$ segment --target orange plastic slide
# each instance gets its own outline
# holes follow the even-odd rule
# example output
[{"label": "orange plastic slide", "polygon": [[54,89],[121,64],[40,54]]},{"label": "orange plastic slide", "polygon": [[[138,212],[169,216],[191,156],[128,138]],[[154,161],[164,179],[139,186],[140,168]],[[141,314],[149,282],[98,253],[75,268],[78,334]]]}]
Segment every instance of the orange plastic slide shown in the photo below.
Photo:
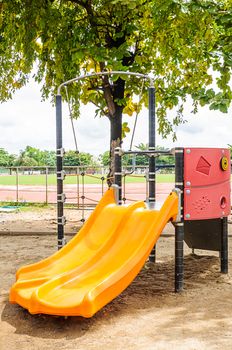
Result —
[{"label": "orange plastic slide", "polygon": [[110,189],[105,194],[92,214],[77,235],[64,247],[50,257],[40,262],[20,268],[16,275],[16,282],[12,287],[10,293],[10,303],[17,303],[27,309],[33,314],[41,313],[55,315],[91,317],[100,309],[123,291],[129,285],[139,272],[167,222],[177,216],[178,208],[178,195],[173,191],[167,198],[160,210],[148,210],[144,202],[137,202],[128,206],[118,206],[115,201],[114,190]]}]

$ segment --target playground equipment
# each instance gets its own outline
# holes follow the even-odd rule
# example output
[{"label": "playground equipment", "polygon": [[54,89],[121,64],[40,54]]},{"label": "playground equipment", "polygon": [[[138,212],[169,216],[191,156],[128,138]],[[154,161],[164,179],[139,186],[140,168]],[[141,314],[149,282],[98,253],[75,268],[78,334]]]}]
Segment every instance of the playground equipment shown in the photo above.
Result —
[{"label": "playground equipment", "polygon": [[178,196],[174,192],[170,194],[160,210],[155,211],[147,209],[143,201],[127,206],[116,205],[114,189],[109,189],[105,194],[88,220],[79,233],[64,247],[52,256],[36,264],[21,268],[17,274],[17,281],[11,290],[10,300],[17,303],[26,308],[32,313],[42,313],[58,315],[80,315],[86,317],[90,317],[114,298],[130,284],[144,264],[151,250],[169,219],[175,219],[178,213]]},{"label": "playground equipment", "polygon": [[[66,81],[59,86],[56,98],[56,130],[57,164],[57,227],[58,245],[58,249],[62,248],[65,245],[64,228],[66,221],[64,214],[64,209],[65,195],[63,191],[63,183],[65,175],[63,168],[63,159],[64,153],[62,131],[62,104],[61,89],[65,87],[67,99],[68,96],[66,87],[70,84],[77,82],[79,82],[84,79],[89,79],[98,77],[117,75],[133,76],[150,81],[149,92],[149,150],[153,150],[155,146],[155,96],[154,81],[150,76],[134,72],[114,71],[108,72],[104,71],[104,72],[91,73]],[[155,172],[156,168],[155,161],[155,157],[150,157],[149,162],[149,201],[151,202],[155,201]],[[118,158],[118,167],[121,172],[121,160]],[[77,145],[76,138],[74,133],[75,144],[77,150]],[[119,191],[121,191],[120,187]]]},{"label": "playground equipment", "polygon": [[[230,153],[229,149],[211,148],[176,148],[171,152],[175,154],[175,189],[180,190],[179,205],[179,219],[175,223],[175,291],[178,292],[183,289],[184,272],[183,261],[184,249],[183,244],[184,240],[190,248],[195,249],[220,251],[221,267],[221,273],[228,273],[228,219],[231,209],[230,178],[231,174]],[[117,174],[118,158],[130,152],[124,152],[118,148],[116,151],[115,162],[115,170]],[[149,155],[158,153],[158,151],[145,151],[144,153]],[[120,175],[115,179],[115,183],[121,183]],[[148,203],[150,207],[155,204]]]},{"label": "playground equipment", "polygon": [[[177,148],[173,150],[160,152],[155,149],[154,135],[155,131],[154,114],[154,89],[152,85],[149,89],[149,151],[129,151],[125,152],[118,147],[115,151],[115,162],[114,187],[107,190],[95,209],[80,231],[68,244],[64,245],[64,230],[65,219],[63,215],[63,206],[65,198],[63,191],[63,176],[62,159],[63,155],[62,140],[61,107],[61,95],[57,96],[57,191],[58,213],[58,247],[64,246],[50,257],[38,263],[20,268],[16,276],[17,280],[11,289],[10,298],[11,303],[17,303],[26,308],[33,314],[40,313],[69,316],[80,315],[86,317],[90,317],[119,294],[129,285],[139,272],[152,251],[151,261],[155,259],[155,245],[167,222],[171,220],[175,227],[175,291],[179,292],[183,289],[184,273],[184,241],[193,249],[202,249],[220,251],[221,273],[228,273],[228,241],[227,218],[230,213],[230,157],[229,150],[216,148]],[[149,158],[149,195],[146,202],[136,202],[128,206],[122,205],[122,182],[121,159],[124,154],[146,154]],[[160,207],[155,201],[155,175],[156,169],[155,158],[160,154],[171,154],[175,154],[175,188]]]}]

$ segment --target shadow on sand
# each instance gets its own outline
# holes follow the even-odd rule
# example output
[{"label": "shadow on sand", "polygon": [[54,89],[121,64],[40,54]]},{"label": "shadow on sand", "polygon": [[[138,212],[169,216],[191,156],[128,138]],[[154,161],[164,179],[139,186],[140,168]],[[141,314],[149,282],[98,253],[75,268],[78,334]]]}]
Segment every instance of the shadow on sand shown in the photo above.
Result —
[{"label": "shadow on sand", "polygon": [[165,306],[165,299],[171,297],[176,298],[176,305],[180,302],[183,295],[194,290],[200,289],[202,284],[208,284],[212,283],[212,287],[220,277],[219,266],[219,259],[214,256],[195,256],[189,255],[185,257],[185,290],[182,294],[177,295],[173,292],[174,280],[174,262],[170,261],[153,265],[146,265],[130,286],[119,296],[90,319],[86,319],[81,317],[57,317],[45,315],[31,315],[24,309],[17,305],[11,305],[7,300],[2,313],[1,320],[8,323],[15,328],[15,333],[37,337],[51,339],[60,339],[65,337],[67,339],[83,337],[87,332],[110,323],[114,319],[124,315],[126,312],[132,314],[137,312],[142,309],[147,310],[153,308],[159,308],[161,303]]}]

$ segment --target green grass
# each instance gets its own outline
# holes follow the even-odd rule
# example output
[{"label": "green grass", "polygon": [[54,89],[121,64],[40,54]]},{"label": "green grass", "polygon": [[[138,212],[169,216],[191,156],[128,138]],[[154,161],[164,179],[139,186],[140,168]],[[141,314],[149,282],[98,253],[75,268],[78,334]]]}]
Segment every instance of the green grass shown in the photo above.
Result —
[{"label": "green grass", "polygon": [[18,203],[14,201],[2,201],[1,203],[1,207],[5,206],[9,206],[9,207],[13,206],[17,206],[20,211],[29,211],[33,210],[37,211],[41,209],[41,210],[44,209],[52,208],[52,205],[50,204],[43,203],[25,202],[18,202]]},{"label": "green grass", "polygon": [[[41,186],[45,185],[45,175],[19,175],[19,185]],[[16,179],[15,175],[2,175],[0,178],[0,185],[4,185],[9,186],[16,185]],[[174,174],[157,174],[157,182],[160,183],[170,182],[174,182]],[[102,175],[95,175],[94,177],[86,175],[84,177],[85,184],[100,184],[102,183],[101,179]],[[126,176],[126,183],[140,183],[145,182],[145,178],[141,176],[142,177],[134,176]],[[77,184],[77,176],[69,176],[67,175],[65,179],[65,184]],[[48,175],[48,185],[56,185],[56,175]],[[82,183],[82,176],[79,176],[79,182]]]}]

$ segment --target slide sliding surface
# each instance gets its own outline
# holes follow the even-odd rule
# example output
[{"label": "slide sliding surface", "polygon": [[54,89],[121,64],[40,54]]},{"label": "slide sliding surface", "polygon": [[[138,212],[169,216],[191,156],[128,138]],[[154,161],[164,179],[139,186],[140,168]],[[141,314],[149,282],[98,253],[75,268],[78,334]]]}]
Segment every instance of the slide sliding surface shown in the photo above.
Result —
[{"label": "slide sliding surface", "polygon": [[[60,275],[79,266],[83,266],[92,259],[96,257],[102,249],[107,243],[122,218],[130,208],[122,207],[118,207],[115,202],[114,195],[114,190],[110,188],[105,194],[85,224],[72,240],[60,250],[49,257],[37,263],[22,267],[17,271],[16,278],[16,282],[11,289],[10,296],[10,302],[16,302],[25,307],[27,307],[34,289],[49,280],[55,276]],[[109,215],[111,219],[109,221]]]},{"label": "slide sliding surface", "polygon": [[[139,272],[167,222],[176,217],[178,209],[178,196],[173,192],[167,198],[160,210],[148,210],[143,202],[137,202],[127,207],[123,206],[118,206],[114,203],[105,205],[105,209],[99,210],[98,218],[94,219],[94,225],[90,225],[81,239],[73,244],[70,250],[77,249],[76,245],[82,244],[81,254],[85,255],[83,250],[87,250],[88,258],[78,260],[79,256],[75,254],[65,254],[62,263],[66,265],[65,269],[62,264],[53,271],[49,262],[50,275],[46,278],[42,277],[41,270],[34,270],[34,280],[30,274],[33,287],[27,295],[22,291],[26,289],[22,286],[31,280],[19,280],[12,288],[10,302],[16,302],[28,309],[32,314],[39,313],[58,315],[67,315],[90,317],[124,290],[129,285]],[[41,284],[39,278],[45,278]],[[39,271],[39,277],[37,280],[37,271]],[[87,234],[92,230],[92,235]],[[90,254],[90,250],[96,252]]]}]

